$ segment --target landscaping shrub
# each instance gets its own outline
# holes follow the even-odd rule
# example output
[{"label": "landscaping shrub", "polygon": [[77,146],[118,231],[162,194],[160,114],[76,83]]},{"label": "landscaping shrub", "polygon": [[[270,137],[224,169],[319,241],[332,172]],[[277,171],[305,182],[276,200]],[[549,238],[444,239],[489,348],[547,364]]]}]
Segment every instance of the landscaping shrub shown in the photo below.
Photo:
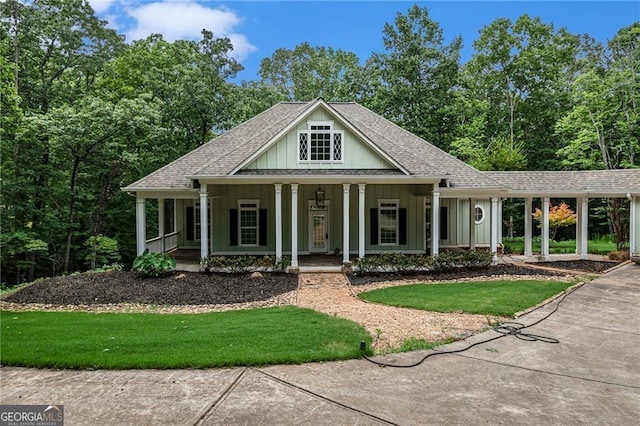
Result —
[{"label": "landscaping shrub", "polygon": [[630,253],[627,249],[622,251],[618,251],[610,252],[607,257],[611,260],[618,261],[622,262],[630,259]]},{"label": "landscaping shrub", "polygon": [[168,275],[175,271],[176,261],[173,257],[167,254],[153,253],[149,252],[147,248],[143,254],[135,258],[133,265],[133,270],[143,277],[158,277]]},{"label": "landscaping shrub", "polygon": [[280,273],[284,273],[290,265],[290,260],[287,256],[278,259],[274,256],[270,256],[266,255],[261,257],[246,255],[238,256],[211,256],[201,260],[202,269],[206,272],[210,272],[214,270],[224,270],[233,273],[246,273],[255,271],[259,269],[266,270],[271,270]]},{"label": "landscaping shrub", "polygon": [[470,251],[452,252],[445,252],[436,256],[416,255],[411,255],[400,253],[383,252],[377,255],[366,256],[357,260],[358,274],[365,274],[375,272],[398,273],[402,274],[420,271],[442,272],[457,268],[479,269],[490,265],[493,259],[493,255],[487,251],[477,250],[468,250]]}]

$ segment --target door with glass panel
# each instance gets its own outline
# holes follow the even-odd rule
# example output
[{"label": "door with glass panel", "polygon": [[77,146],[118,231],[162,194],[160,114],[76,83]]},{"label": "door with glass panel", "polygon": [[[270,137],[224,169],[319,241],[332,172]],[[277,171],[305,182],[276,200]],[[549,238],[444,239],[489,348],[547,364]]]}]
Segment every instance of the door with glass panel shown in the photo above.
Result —
[{"label": "door with glass panel", "polygon": [[312,206],[309,211],[309,251],[313,253],[327,253],[329,250],[329,228],[328,224],[329,220],[329,214],[327,209],[320,210]]}]

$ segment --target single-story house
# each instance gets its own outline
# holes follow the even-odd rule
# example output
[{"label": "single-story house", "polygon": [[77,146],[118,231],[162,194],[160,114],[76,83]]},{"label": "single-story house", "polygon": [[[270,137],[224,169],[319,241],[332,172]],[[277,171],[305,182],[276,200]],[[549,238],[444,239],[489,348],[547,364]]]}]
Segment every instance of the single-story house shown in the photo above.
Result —
[{"label": "single-story house", "polygon": [[[531,218],[533,198],[542,199],[542,258],[549,258],[549,202],[551,198],[577,198],[577,254],[587,257],[588,198],[625,197],[631,201],[631,232],[630,249],[633,255],[640,255],[640,169],[572,172],[481,172],[359,104],[351,102],[330,103],[320,98],[309,102],[282,102],[139,180],[122,189],[136,196],[137,251],[167,252],[179,248],[199,249],[200,256],[244,254],[290,256],[292,267],[297,268],[300,256],[321,253],[339,253],[346,264],[354,257],[389,251],[437,254],[443,249],[484,247],[497,254],[502,238],[502,200],[509,198],[525,198],[525,218]],[[149,198],[158,201],[158,235],[147,236],[145,204]],[[533,220],[525,220],[525,254],[531,255]]]}]

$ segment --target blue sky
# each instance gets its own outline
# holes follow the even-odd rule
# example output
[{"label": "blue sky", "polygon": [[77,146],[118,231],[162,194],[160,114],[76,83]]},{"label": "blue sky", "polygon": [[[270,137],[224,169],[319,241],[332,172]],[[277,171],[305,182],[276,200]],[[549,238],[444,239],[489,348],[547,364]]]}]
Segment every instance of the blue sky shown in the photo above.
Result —
[{"label": "blue sky", "polygon": [[110,26],[126,36],[128,41],[143,38],[152,33],[161,33],[166,40],[187,39],[200,39],[200,30],[205,27],[216,35],[229,37],[234,45],[234,55],[246,68],[237,78],[241,80],[256,80],[261,58],[270,57],[277,48],[292,48],[305,41],[314,46],[323,46],[355,52],[363,63],[374,52],[383,52],[382,31],[385,23],[392,23],[399,12],[405,14],[413,3],[427,7],[431,18],[439,23],[447,41],[459,34],[463,37],[462,61],[467,60],[472,52],[472,45],[481,28],[491,23],[494,19],[504,17],[514,20],[523,14],[540,17],[545,23],[551,23],[557,28],[563,27],[575,34],[587,33],[604,44],[620,29],[640,20],[640,1],[432,1],[420,2],[388,1],[249,1],[168,0],[89,0],[99,17],[108,21]]}]

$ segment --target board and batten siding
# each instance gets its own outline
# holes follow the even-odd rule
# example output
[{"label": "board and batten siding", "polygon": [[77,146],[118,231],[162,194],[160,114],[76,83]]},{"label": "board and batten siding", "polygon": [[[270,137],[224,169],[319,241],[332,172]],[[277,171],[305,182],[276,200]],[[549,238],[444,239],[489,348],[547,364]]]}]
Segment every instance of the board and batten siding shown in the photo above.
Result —
[{"label": "board and batten siding", "polygon": [[[211,206],[210,219],[212,226],[210,249],[212,253],[227,254],[273,254],[275,250],[275,190],[273,184],[263,185],[210,185],[209,192]],[[365,246],[368,253],[388,251],[424,252],[425,211],[424,206],[425,194],[431,191],[430,185],[367,185],[365,191]],[[320,185],[308,185],[300,184],[298,191],[298,251],[303,254],[309,251],[309,203],[315,201],[315,191],[321,185],[329,206],[329,241],[328,252],[333,252],[338,248],[342,253],[343,235],[343,188],[341,184]],[[238,231],[230,228],[230,210],[238,208],[238,199],[247,200],[259,200],[260,209],[267,209],[267,245],[252,247],[232,245],[230,233]],[[371,243],[371,228],[370,211],[378,208],[378,200],[399,200],[399,207],[407,212],[406,231],[407,243],[395,246],[383,246]],[[357,253],[359,240],[359,205],[357,184],[352,184],[350,190],[350,253]],[[285,184],[282,191],[283,251],[289,254],[291,249],[291,185]],[[194,241],[186,241],[187,223],[185,216],[188,207],[194,207],[197,200],[180,200],[176,203],[177,215],[176,225],[180,233],[180,246],[196,247],[200,237],[196,235]]]},{"label": "board and batten siding", "polygon": [[[297,127],[285,135],[256,159],[247,165],[244,169],[396,169],[353,133],[345,128],[340,122],[323,109],[317,109],[307,119],[299,123]],[[298,162],[298,131],[308,131],[308,121],[332,121],[334,130],[341,130],[343,134],[343,162],[325,162]]]},{"label": "board and batten siding", "polygon": [[[484,210],[484,217],[483,221],[475,226],[475,245],[489,245],[491,236],[490,221],[491,206],[490,201],[485,199],[474,199],[474,205],[471,214],[475,215],[475,206],[481,206]],[[468,246],[469,244],[469,225],[470,221],[469,216],[469,199],[460,199],[458,202],[458,212],[457,219],[459,232],[457,245]]]}]

